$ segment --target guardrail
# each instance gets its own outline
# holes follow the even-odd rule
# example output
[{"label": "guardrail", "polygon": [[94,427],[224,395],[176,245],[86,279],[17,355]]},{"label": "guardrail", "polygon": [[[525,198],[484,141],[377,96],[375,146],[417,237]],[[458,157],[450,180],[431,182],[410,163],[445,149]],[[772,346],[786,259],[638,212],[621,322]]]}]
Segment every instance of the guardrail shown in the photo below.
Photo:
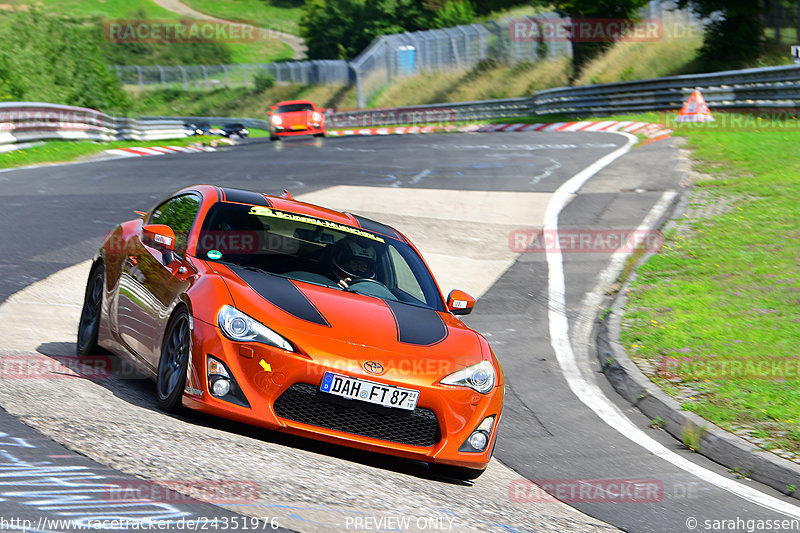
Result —
[{"label": "guardrail", "polygon": [[185,136],[183,122],[172,118],[163,118],[155,120],[145,120],[113,117],[92,109],[34,102],[0,103],[0,145],[21,142],[54,139],[109,141],[118,140],[156,140],[176,138]]},{"label": "guardrail", "polygon": [[426,124],[467,120],[489,120],[497,118],[512,118],[536,115],[559,114],[582,116],[679,109],[696,88],[700,89],[711,109],[775,109],[800,110],[800,64],[702,74],[676,76],[654,79],[543,90],[528,98],[521,98],[415,106],[404,108],[353,111],[329,116],[329,125],[340,128],[350,128],[412,124]]},{"label": "guardrail", "polygon": [[800,108],[800,65],[760,68],[691,75],[685,75],[645,80],[544,90],[533,95],[533,106],[537,114],[551,114],[555,113],[586,116],[611,113],[679,109],[695,87],[701,90],[706,101],[712,109],[795,109]]},{"label": "guardrail", "polygon": [[[327,125],[332,128],[362,128],[443,123],[462,121],[482,121],[550,114],[583,116],[645,111],[678,110],[694,89],[699,87],[712,110],[762,109],[800,111],[800,65],[790,65],[635,81],[544,90],[530,97],[364,110],[327,114]],[[185,136],[183,123],[204,122],[217,125],[238,122],[249,128],[269,129],[268,121],[262,119],[227,117],[141,117],[137,119],[112,117],[91,109],[38,103],[0,103],[0,144],[49,139],[88,139],[106,141],[122,139],[143,140],[157,140]]]},{"label": "guardrail", "polygon": [[528,116],[534,114],[531,97],[505,99],[415,106],[408,107],[362,110],[329,114],[327,118],[327,126],[337,128],[353,128],[376,127],[410,124],[448,123],[457,121],[478,120],[490,120],[501,118],[520,116]]},{"label": "guardrail", "polygon": [[150,123],[155,121],[172,120],[180,121],[182,125],[194,123],[194,124],[205,123],[212,125],[221,126],[230,123],[240,123],[247,128],[269,129],[269,122],[266,120],[241,117],[196,116],[173,116],[169,117],[163,116],[143,116],[138,119],[144,122]]}]

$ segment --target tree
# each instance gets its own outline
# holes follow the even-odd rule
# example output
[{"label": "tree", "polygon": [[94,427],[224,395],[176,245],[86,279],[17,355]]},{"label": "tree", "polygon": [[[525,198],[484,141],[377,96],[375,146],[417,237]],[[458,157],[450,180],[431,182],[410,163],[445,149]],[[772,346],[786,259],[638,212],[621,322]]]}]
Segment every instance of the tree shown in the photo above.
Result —
[{"label": "tree", "polygon": [[434,26],[438,28],[444,28],[461,25],[469,24],[474,20],[476,13],[474,5],[469,0],[448,0],[446,3],[436,10],[434,20]]},{"label": "tree", "polygon": [[743,66],[757,57],[763,45],[763,27],[764,0],[678,0],[678,7],[683,8],[689,7],[698,15],[709,20],[706,26],[701,56],[707,68],[716,69]]},{"label": "tree", "polygon": [[12,14],[6,22],[0,25],[0,41],[3,45],[0,49],[0,98],[4,100],[35,101],[89,107],[111,113],[122,113],[127,107],[128,101],[116,78],[102,54],[102,34],[100,27],[84,21],[47,15],[36,9]]},{"label": "tree", "polygon": [[307,56],[312,59],[352,59],[368,46],[373,39],[380,35],[427,29],[432,22],[433,12],[427,9],[421,0],[306,0],[300,22],[300,31],[308,47]]},{"label": "tree", "polygon": [[[531,0],[478,0],[471,3],[475,11],[478,15],[487,15],[520,6],[530,6]],[[428,8],[433,11],[437,11],[453,0],[427,0],[425,3]]]},{"label": "tree", "polygon": [[[629,19],[634,18],[638,11],[649,3],[649,0],[556,0],[550,3],[561,16],[573,18],[596,19]],[[582,66],[598,54],[610,46],[612,42],[584,42],[573,40],[573,64],[576,75]]]}]

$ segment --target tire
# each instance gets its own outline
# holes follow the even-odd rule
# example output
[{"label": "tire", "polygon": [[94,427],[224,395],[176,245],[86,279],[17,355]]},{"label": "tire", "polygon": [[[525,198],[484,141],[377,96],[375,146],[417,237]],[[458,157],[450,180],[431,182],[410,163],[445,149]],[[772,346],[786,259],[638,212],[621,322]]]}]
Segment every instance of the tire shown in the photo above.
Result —
[{"label": "tire", "polygon": [[450,465],[429,463],[429,469],[434,473],[438,475],[463,481],[469,481],[474,480],[481,476],[485,471],[485,469],[475,469]]},{"label": "tire", "polygon": [[280,137],[276,135],[272,134],[270,134],[270,141],[279,141],[280,139]]},{"label": "tire", "polygon": [[323,138],[325,137],[325,133],[323,132],[315,134],[312,136],[319,138]]},{"label": "tire", "polygon": [[186,382],[188,364],[192,346],[191,333],[189,326],[189,316],[186,309],[181,309],[172,317],[166,331],[159,361],[156,387],[159,408],[167,412],[178,412],[182,406],[182,398]]},{"label": "tire", "polygon": [[77,336],[76,351],[77,355],[94,355],[98,354],[99,348],[97,344],[102,304],[104,277],[104,266],[101,262],[92,271],[87,282],[83,306],[79,323]]}]

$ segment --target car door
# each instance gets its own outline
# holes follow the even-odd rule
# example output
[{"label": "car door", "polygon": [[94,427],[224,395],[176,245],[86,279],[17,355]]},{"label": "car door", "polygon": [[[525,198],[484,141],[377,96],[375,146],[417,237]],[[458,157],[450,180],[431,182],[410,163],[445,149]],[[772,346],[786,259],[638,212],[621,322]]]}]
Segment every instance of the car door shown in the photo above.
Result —
[{"label": "car door", "polygon": [[185,258],[187,241],[201,202],[200,194],[188,193],[171,198],[157,206],[146,223],[168,225],[175,233],[175,250],[171,251],[139,234],[136,238],[122,271],[119,289],[118,320],[120,337],[136,355],[153,369],[157,368],[166,323],[177,301],[178,296],[187,288],[192,268]]}]

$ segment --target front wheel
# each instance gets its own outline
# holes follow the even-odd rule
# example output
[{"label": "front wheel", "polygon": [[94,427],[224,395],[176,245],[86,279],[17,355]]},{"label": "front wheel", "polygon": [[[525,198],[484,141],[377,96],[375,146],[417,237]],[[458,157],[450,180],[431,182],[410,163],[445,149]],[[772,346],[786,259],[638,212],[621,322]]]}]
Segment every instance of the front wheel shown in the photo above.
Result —
[{"label": "front wheel", "polygon": [[270,141],[276,141],[280,140],[280,138],[279,136],[274,134],[270,134]]},{"label": "front wheel", "polygon": [[79,323],[77,339],[76,351],[78,355],[95,355],[98,351],[98,335],[102,304],[104,277],[104,265],[101,263],[95,267],[90,276],[86,288],[84,302]]},{"label": "front wheel", "polygon": [[325,137],[325,133],[324,132],[320,132],[313,135],[315,137],[319,138],[323,138]]},{"label": "front wheel", "polygon": [[186,382],[188,363],[191,352],[191,332],[189,326],[189,315],[185,309],[180,309],[170,322],[165,335],[158,367],[157,382],[158,404],[159,408],[167,412],[176,412],[182,406],[182,397]]}]

